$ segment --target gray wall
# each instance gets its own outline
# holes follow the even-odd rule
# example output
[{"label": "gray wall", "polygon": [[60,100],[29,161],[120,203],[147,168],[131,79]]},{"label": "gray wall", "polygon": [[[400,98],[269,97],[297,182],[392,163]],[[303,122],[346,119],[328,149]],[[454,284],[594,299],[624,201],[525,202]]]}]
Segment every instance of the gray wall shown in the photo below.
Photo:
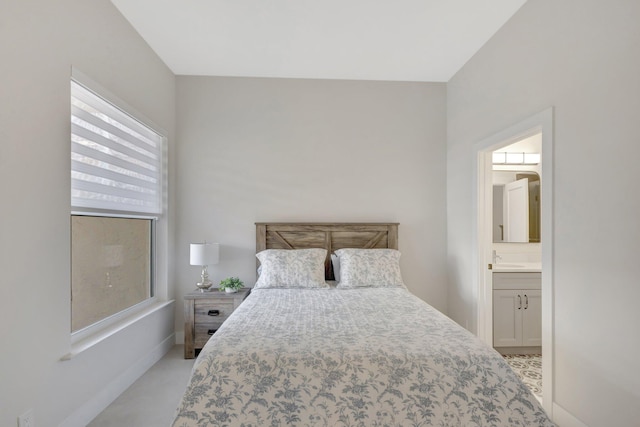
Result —
[{"label": "gray wall", "polygon": [[[399,238],[403,276],[409,288],[419,296],[441,310],[446,310],[445,233],[445,130],[446,92],[443,84],[279,79],[196,77],[177,77],[178,146],[177,151],[177,275],[179,292],[192,291],[200,270],[188,264],[188,244],[205,239],[221,243],[220,263],[209,270],[215,284],[228,275],[239,276],[251,287],[255,280],[255,221],[396,221],[400,223]],[[178,314],[175,327],[180,330],[182,323]]]},{"label": "gray wall", "polygon": [[[34,407],[36,426],[57,426],[78,410],[91,410],[93,400],[104,401],[114,380],[125,380],[132,367],[148,358],[151,352],[173,333],[173,306],[168,307],[114,335],[68,362],[59,361],[70,349],[70,78],[73,65],[166,130],[172,142],[175,130],[175,78],[108,0],[85,1],[75,0],[46,1],[23,0],[2,2],[0,18],[0,199],[2,204],[0,227],[0,337],[2,344],[0,355],[0,426],[16,426],[17,415]],[[171,255],[162,249],[160,256],[164,267],[159,290],[166,295]],[[165,229],[163,247],[167,247],[170,225],[164,216],[159,227]]]},{"label": "gray wall", "polygon": [[640,350],[639,324],[640,278],[640,194],[636,187],[640,148],[638,126],[640,107],[640,31],[640,3],[635,1],[568,0],[564,1],[537,0],[527,2],[501,30],[448,82],[447,145],[448,257],[450,285],[449,314],[462,324],[475,324],[475,290],[470,288],[474,272],[471,267],[474,246],[471,240],[472,206],[471,192],[475,177],[470,176],[475,143],[550,106],[554,106],[554,233],[553,248],[555,363],[554,400],[559,409],[590,426],[637,425],[640,414],[640,377],[635,356]]}]

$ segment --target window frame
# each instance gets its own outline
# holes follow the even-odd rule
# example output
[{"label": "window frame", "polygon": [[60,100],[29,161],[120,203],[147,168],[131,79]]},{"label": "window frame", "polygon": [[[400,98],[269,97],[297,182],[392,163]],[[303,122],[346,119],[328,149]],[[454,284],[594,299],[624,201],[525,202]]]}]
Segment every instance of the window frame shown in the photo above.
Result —
[{"label": "window frame", "polygon": [[[157,214],[144,213],[127,210],[113,210],[98,208],[71,206],[69,217],[71,222],[71,216],[94,216],[118,218],[144,219],[151,221],[150,264],[150,297],[121,311],[76,331],[71,331],[71,303],[69,323],[71,344],[75,345],[96,335],[101,334],[152,308],[160,302],[158,280],[162,277],[166,281],[166,274],[161,274],[160,268],[165,270],[166,266],[161,267],[159,262],[160,242],[166,242],[166,224],[161,225],[166,213],[166,201],[167,183],[166,172],[167,132],[106,89],[89,78],[77,69],[72,68],[70,83],[74,82],[85,88],[161,136],[161,146],[159,151],[160,179],[159,193],[161,208],[161,212]],[[72,285],[70,281],[70,298],[72,290]]]}]

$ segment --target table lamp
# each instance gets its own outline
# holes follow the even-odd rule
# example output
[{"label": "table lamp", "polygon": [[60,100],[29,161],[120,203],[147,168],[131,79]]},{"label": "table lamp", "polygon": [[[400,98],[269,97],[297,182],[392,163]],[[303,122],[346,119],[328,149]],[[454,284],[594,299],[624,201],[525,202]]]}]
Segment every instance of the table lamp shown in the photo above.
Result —
[{"label": "table lamp", "polygon": [[200,243],[190,244],[190,265],[197,265],[202,267],[201,277],[201,281],[195,284],[201,292],[204,292],[210,288],[212,284],[208,277],[208,273],[207,269],[208,265],[213,265],[218,263],[219,259],[219,243]]}]

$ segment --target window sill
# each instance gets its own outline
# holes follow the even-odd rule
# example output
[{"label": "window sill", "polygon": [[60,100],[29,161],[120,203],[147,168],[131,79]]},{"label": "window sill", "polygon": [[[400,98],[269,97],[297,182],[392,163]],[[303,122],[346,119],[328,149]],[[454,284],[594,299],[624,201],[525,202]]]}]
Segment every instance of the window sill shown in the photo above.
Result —
[{"label": "window sill", "polygon": [[69,352],[60,358],[61,361],[66,361],[70,360],[99,343],[122,330],[135,323],[141,319],[173,303],[175,300],[169,300],[155,303],[138,312],[133,315],[126,318],[121,321],[116,323],[77,342],[72,344]]}]

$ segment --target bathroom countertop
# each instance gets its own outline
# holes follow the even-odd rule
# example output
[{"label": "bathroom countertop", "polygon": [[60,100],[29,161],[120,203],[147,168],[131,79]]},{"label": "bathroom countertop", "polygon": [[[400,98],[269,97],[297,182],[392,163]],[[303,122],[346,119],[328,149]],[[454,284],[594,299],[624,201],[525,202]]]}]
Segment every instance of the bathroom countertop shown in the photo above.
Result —
[{"label": "bathroom countertop", "polygon": [[541,262],[505,262],[503,263],[497,263],[492,265],[493,272],[541,272]]}]

